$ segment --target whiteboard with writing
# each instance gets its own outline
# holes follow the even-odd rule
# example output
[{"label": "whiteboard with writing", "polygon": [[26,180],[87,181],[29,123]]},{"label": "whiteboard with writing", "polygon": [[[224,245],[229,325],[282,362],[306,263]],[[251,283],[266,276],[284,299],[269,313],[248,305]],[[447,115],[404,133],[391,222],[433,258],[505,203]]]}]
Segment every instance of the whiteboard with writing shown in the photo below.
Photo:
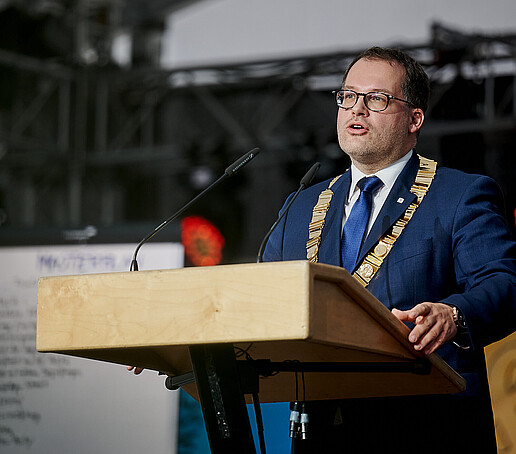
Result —
[{"label": "whiteboard with writing", "polygon": [[[124,454],[145,452],[150,449],[153,454],[171,454],[176,453],[178,394],[167,390],[164,385],[164,378],[148,370],[136,378],[122,366],[36,351],[37,278],[44,276],[128,271],[135,244],[115,245],[97,245],[10,247],[0,248],[0,452],[8,454],[93,454]],[[183,267],[183,249],[181,245],[170,243],[146,244],[139,254],[140,269],[168,269]]]}]

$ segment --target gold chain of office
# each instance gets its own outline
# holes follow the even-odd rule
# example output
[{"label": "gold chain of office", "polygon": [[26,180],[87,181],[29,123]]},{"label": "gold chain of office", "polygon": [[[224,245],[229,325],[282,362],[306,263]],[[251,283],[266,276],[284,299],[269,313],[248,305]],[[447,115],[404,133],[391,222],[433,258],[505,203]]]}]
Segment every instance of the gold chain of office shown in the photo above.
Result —
[{"label": "gold chain of office", "polygon": [[[368,285],[386,258],[397,239],[413,216],[429,189],[435,176],[437,162],[418,155],[419,161],[419,166],[414,183],[409,191],[416,195],[417,199],[409,205],[405,212],[385,235],[381,237],[373,249],[364,259],[353,275],[364,287]],[[322,231],[327,213],[334,193],[331,188],[342,175],[339,175],[332,180],[327,188],[320,193],[318,200],[313,209],[312,217],[309,227],[309,238],[306,244],[307,258],[309,262],[318,262],[318,255]]]}]

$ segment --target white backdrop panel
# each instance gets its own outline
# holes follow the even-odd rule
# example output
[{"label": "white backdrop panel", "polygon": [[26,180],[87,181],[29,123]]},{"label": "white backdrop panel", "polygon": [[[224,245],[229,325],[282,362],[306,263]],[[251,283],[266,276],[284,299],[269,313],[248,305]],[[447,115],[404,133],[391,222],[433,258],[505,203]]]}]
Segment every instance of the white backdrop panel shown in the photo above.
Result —
[{"label": "white backdrop panel", "polygon": [[[153,454],[172,454],[176,453],[178,394],[165,389],[163,377],[149,371],[136,378],[122,366],[59,355],[37,353],[35,348],[37,293],[37,280],[42,276],[128,271],[135,244],[117,245],[99,245],[16,247],[0,248],[0,452],[8,454],[122,454],[146,452],[150,447]],[[146,245],[139,253],[140,269],[167,269],[183,267],[183,247],[179,244],[158,243]]]}]

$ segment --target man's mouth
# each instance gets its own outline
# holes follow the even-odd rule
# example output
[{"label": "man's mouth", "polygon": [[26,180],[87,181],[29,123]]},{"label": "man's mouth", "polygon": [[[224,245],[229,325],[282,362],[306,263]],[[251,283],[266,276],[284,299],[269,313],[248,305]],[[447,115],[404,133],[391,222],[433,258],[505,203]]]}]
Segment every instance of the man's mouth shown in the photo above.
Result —
[{"label": "man's mouth", "polygon": [[347,128],[349,132],[353,134],[358,133],[362,133],[367,131],[368,129],[363,125],[359,123],[350,123]]}]

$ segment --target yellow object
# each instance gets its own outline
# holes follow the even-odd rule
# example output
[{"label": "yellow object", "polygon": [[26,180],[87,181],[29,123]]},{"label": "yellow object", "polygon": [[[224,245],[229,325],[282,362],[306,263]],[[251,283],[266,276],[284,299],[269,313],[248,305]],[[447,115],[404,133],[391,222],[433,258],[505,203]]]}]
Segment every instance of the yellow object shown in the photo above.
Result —
[{"label": "yellow object", "polygon": [[516,332],[506,338],[485,348],[491,397],[495,420],[496,434],[498,449],[498,454],[516,454]]}]

